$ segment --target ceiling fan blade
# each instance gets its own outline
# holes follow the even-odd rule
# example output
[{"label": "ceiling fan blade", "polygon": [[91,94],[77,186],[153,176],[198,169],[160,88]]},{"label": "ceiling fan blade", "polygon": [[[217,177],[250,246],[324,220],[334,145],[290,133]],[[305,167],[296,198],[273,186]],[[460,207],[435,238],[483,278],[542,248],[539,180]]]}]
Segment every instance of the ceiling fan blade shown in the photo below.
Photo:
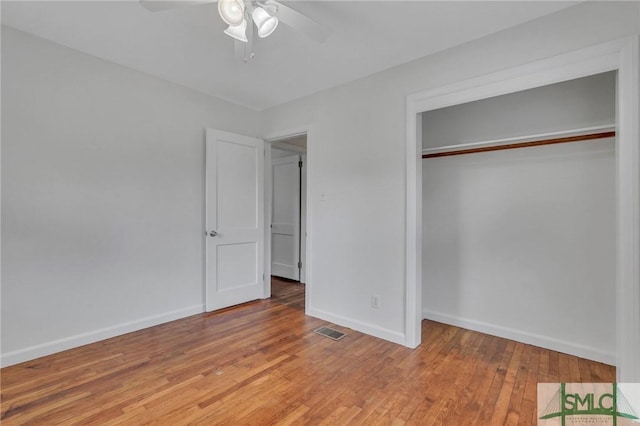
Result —
[{"label": "ceiling fan blade", "polygon": [[275,14],[280,21],[296,30],[321,43],[323,43],[329,36],[330,32],[328,28],[314,21],[306,16],[295,10],[278,2],[271,1],[266,4],[275,4],[277,7]]},{"label": "ceiling fan blade", "polygon": [[151,11],[154,12],[162,11],[187,6],[210,3],[216,2],[218,0],[176,0],[172,1],[162,0],[140,0],[139,2],[142,6]]}]

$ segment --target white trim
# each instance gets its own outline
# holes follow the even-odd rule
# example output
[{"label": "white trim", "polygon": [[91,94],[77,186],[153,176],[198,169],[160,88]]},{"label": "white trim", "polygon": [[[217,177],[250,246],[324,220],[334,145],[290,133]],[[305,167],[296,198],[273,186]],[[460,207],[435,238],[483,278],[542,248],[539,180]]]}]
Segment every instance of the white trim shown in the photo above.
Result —
[{"label": "white trim", "polygon": [[422,128],[422,119],[407,101],[407,152],[406,201],[407,205],[406,236],[406,274],[405,297],[405,346],[414,348],[421,344],[421,319],[417,315],[421,315],[422,305],[422,207],[421,199],[422,189],[422,162],[421,153],[422,143],[418,144],[416,140],[421,140]]},{"label": "white trim", "polygon": [[423,310],[423,319],[430,320],[463,328],[491,335],[556,351],[604,363],[610,365],[615,365],[616,358],[614,353],[604,352],[598,349],[582,345],[572,343],[547,336],[528,332],[498,325],[429,310]]},{"label": "white trim", "polygon": [[308,126],[303,126],[301,127],[297,127],[280,131],[273,131],[267,134],[267,136],[263,137],[264,141],[270,143],[285,140],[287,140],[308,134]]},{"label": "white trim", "polygon": [[617,98],[618,132],[616,151],[617,195],[617,280],[616,288],[617,298],[616,306],[617,378],[618,382],[640,382],[640,160],[640,131],[639,66],[639,44],[638,37],[625,40],[625,46],[621,48]]},{"label": "white trim", "polygon": [[116,325],[95,330],[63,338],[2,354],[0,365],[5,367],[27,361],[73,348],[107,339],[169,322],[205,312],[205,305],[195,305],[161,314],[154,315]]},{"label": "white trim", "polygon": [[301,147],[284,142],[281,142],[277,140],[275,140],[270,143],[276,143],[275,149],[279,149],[287,151],[289,151],[300,154],[306,153],[306,148]]},{"label": "white trim", "polygon": [[617,104],[618,124],[616,141],[617,183],[617,221],[616,336],[617,346],[616,351],[617,381],[622,382],[640,382],[640,197],[639,182],[640,178],[639,135],[639,97],[638,80],[640,75],[638,62],[639,50],[638,36],[633,36],[600,44],[502,71],[453,84],[412,94],[407,97],[407,131],[406,150],[407,154],[406,271],[406,331],[408,343],[420,342],[419,330],[422,317],[421,302],[414,299],[422,288],[421,271],[421,251],[422,237],[420,230],[422,193],[418,182],[421,178],[420,168],[416,166],[415,154],[421,150],[421,140],[417,134],[418,124],[418,113],[547,85],[609,71],[618,70]]},{"label": "white trim", "polygon": [[289,278],[290,274],[289,274],[291,267],[290,265],[287,265],[275,262],[272,262],[272,269],[271,274],[276,276],[281,277]]},{"label": "white trim", "polygon": [[620,54],[627,40],[623,39],[604,43],[509,69],[409,95],[406,100],[417,113],[501,95],[525,90],[618,69]]},{"label": "white trim", "polygon": [[405,335],[396,331],[376,326],[353,319],[311,307],[307,309],[306,315],[321,319],[332,323],[338,325],[345,327],[382,339],[395,343],[403,345],[405,342]]},{"label": "white trim", "polygon": [[302,167],[301,180],[301,226],[301,239],[302,243],[301,248],[301,257],[302,267],[300,271],[300,283],[306,283],[306,266],[307,262],[306,249],[307,221],[307,181],[306,177],[307,169],[307,156],[305,152],[304,154],[301,154]]},{"label": "white trim", "polygon": [[513,137],[485,141],[473,142],[430,148],[422,150],[422,154],[428,154],[445,152],[465,149],[489,147],[507,145],[525,141],[530,142],[554,138],[568,137],[589,134],[595,132],[602,132],[615,131],[616,125],[614,124],[603,125],[579,128],[580,129],[570,129],[566,130]]},{"label": "white trim", "polygon": [[271,143],[265,140],[264,173],[264,214],[265,218],[264,241],[264,265],[263,296],[266,299],[271,297],[271,285],[272,265],[271,260],[272,256],[271,249],[272,245],[271,238],[272,210],[273,196],[273,185],[272,150]]}]

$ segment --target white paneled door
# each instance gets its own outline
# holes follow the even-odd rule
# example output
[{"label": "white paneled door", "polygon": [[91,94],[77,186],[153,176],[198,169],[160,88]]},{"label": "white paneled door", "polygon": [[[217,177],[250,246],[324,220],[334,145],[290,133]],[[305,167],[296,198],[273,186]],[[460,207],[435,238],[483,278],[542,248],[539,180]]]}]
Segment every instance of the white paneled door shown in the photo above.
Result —
[{"label": "white paneled door", "polygon": [[273,179],[272,228],[272,260],[271,271],[272,275],[283,277],[298,281],[300,280],[300,270],[298,264],[300,257],[300,157],[296,155],[276,159],[272,161]]},{"label": "white paneled door", "polygon": [[264,247],[264,189],[263,178],[264,144],[262,140],[211,129],[206,130],[206,311],[212,311],[264,297],[263,277]]}]

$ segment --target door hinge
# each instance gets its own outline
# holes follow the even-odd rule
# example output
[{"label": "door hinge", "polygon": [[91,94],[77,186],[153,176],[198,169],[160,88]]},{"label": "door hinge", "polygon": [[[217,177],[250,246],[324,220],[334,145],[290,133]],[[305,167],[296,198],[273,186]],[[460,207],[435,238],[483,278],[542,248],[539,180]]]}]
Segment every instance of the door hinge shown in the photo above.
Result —
[{"label": "door hinge", "polygon": [[262,277],[263,283],[265,279],[265,274],[263,272]]},{"label": "door hinge", "polygon": [[301,160],[299,160],[298,164],[299,168],[302,168],[303,166],[303,161]]},{"label": "door hinge", "polygon": [[302,263],[300,260],[298,263],[298,269],[301,269],[302,267]]}]

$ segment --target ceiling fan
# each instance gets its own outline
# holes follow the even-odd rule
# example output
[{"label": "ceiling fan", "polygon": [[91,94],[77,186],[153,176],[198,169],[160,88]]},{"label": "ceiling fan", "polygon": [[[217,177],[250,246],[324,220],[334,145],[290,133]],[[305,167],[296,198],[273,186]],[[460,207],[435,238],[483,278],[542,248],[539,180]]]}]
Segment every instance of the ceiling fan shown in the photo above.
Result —
[{"label": "ceiling fan", "polygon": [[150,11],[155,12],[186,6],[218,2],[218,12],[221,18],[229,27],[223,32],[234,39],[234,49],[236,57],[246,62],[254,57],[253,48],[254,24],[259,38],[264,38],[274,33],[280,21],[314,40],[321,43],[329,37],[329,29],[297,11],[285,5],[274,0],[177,0],[173,1],[161,0],[140,0],[140,4]]}]

